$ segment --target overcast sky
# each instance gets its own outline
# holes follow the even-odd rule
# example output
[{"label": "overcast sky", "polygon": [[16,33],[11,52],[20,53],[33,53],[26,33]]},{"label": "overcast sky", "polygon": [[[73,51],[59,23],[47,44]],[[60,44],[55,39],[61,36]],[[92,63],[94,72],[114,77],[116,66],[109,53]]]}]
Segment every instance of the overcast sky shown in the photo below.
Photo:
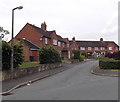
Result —
[{"label": "overcast sky", "polygon": [[102,37],[105,40],[116,41],[114,42],[118,43],[118,1],[120,0],[0,0],[0,26],[1,26],[5,29],[10,31],[9,35],[5,37],[5,40],[9,41],[11,37],[11,25],[12,25],[11,21],[12,17],[11,18],[12,9],[18,6],[23,6],[23,10],[15,10],[15,19],[14,36],[18,33],[27,22],[35,25],[39,27],[40,27],[41,23],[45,21],[47,25],[47,30],[56,30],[57,34],[62,36],[63,37],[67,37],[71,40],[73,36],[78,40],[98,40]]}]

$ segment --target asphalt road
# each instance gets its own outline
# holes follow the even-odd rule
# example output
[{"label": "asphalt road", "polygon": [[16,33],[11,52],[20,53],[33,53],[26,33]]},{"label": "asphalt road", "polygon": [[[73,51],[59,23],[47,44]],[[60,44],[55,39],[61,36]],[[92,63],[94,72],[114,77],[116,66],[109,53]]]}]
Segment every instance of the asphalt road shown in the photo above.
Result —
[{"label": "asphalt road", "polygon": [[14,90],[12,95],[4,96],[3,95],[3,100],[118,100],[118,78],[116,77],[98,76],[94,75],[90,73],[92,67],[93,69],[97,64],[98,66],[98,61],[87,61],[89,62],[77,64],[71,67],[74,67],[65,71],[47,78],[41,80],[31,84],[32,85],[27,86]]}]

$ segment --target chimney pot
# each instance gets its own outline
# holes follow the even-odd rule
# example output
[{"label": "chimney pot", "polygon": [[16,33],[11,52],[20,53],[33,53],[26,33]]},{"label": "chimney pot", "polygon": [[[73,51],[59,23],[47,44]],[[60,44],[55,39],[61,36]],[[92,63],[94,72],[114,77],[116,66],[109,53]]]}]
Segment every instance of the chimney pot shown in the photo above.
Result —
[{"label": "chimney pot", "polygon": [[103,41],[103,38],[100,38],[100,41]]}]

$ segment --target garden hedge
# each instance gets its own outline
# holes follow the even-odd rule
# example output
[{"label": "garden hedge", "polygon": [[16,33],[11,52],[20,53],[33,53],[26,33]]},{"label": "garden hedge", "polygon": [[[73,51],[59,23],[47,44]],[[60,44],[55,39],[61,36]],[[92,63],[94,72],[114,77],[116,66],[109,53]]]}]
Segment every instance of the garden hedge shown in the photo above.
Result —
[{"label": "garden hedge", "polygon": [[60,62],[61,64],[61,58],[59,52],[54,48],[50,46],[46,46],[42,48],[39,52],[39,58],[40,64],[45,64],[56,63]]},{"label": "garden hedge", "polygon": [[118,60],[112,60],[114,61],[110,60],[100,60],[99,63],[99,67],[102,69],[120,69],[120,61]]}]

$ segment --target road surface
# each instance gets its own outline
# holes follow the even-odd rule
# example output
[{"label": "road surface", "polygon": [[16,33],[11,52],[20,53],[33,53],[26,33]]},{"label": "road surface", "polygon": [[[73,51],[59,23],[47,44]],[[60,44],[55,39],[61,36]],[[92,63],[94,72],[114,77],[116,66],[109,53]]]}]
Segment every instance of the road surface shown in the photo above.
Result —
[{"label": "road surface", "polygon": [[17,89],[13,91],[13,94],[7,96],[3,96],[3,100],[118,100],[118,78],[116,77],[98,76],[94,75],[90,73],[91,69],[98,65],[98,61],[86,61],[88,62],[76,64],[69,69],[65,71],[47,78],[41,80],[24,87]]}]

